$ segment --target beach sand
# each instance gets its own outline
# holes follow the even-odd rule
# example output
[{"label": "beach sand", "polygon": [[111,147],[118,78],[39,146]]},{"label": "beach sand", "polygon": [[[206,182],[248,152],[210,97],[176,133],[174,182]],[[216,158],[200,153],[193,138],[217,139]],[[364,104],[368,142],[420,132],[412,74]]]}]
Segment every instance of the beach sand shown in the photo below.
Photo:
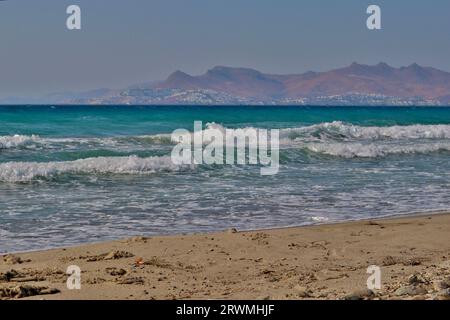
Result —
[{"label": "beach sand", "polygon": [[[36,299],[450,299],[450,214],[437,214],[303,227],[245,232],[230,230],[221,233],[152,237],[137,237],[130,239],[74,247],[11,255],[0,257],[0,297],[4,299],[13,298]],[[371,264],[381,267],[381,290],[367,290],[367,269]],[[69,265],[80,266],[81,272],[81,290],[68,290],[66,270]]]}]

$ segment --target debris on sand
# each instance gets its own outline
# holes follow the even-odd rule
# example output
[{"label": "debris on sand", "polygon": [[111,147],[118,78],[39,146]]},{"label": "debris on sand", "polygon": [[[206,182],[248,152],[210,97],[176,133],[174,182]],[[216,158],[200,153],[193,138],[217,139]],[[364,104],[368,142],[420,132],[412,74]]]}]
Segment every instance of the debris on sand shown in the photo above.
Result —
[{"label": "debris on sand", "polygon": [[155,267],[164,268],[172,268],[173,266],[169,263],[163,259],[157,257],[153,257],[149,260],[144,262],[144,265],[155,266]]},{"label": "debris on sand", "polygon": [[11,281],[13,279],[21,276],[21,274],[15,270],[11,269],[13,270],[8,271],[4,273],[0,273],[0,282],[2,281],[7,282]]},{"label": "debris on sand", "polygon": [[109,267],[111,268],[106,268],[106,272],[111,275],[114,276],[122,276],[128,273],[127,272],[127,271],[123,269],[120,268],[120,269],[113,267]]},{"label": "debris on sand", "polygon": [[124,278],[119,278],[115,280],[117,284],[134,285],[144,285],[145,283],[145,279],[141,277],[126,277]]},{"label": "debris on sand", "polygon": [[93,256],[80,256],[79,259],[84,259],[88,262],[93,262],[105,260],[118,260],[118,259],[134,257],[134,254],[124,251],[120,251],[114,250],[116,251],[111,251],[111,252]]},{"label": "debris on sand", "polygon": [[126,258],[134,257],[135,256],[131,253],[124,251],[113,251],[109,253],[104,257],[104,260],[115,260],[119,259]]},{"label": "debris on sand", "polygon": [[362,290],[358,290],[344,297],[345,300],[364,300],[372,298],[376,295],[375,294],[372,290],[366,289]]},{"label": "debris on sand", "polygon": [[27,285],[19,286],[5,288],[0,288],[0,298],[7,298],[18,299],[32,296],[41,295],[55,294],[60,292],[60,290],[54,288],[42,287],[33,286]]},{"label": "debris on sand", "polygon": [[4,260],[5,264],[12,265],[26,263],[32,261],[28,259],[24,260],[20,257],[13,255],[9,254],[4,256],[3,257],[3,262]]}]

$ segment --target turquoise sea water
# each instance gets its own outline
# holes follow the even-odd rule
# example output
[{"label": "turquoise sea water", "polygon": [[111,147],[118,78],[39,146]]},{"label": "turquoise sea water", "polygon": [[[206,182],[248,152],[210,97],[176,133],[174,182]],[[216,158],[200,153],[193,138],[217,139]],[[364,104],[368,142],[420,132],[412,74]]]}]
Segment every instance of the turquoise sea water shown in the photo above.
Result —
[{"label": "turquoise sea water", "polygon": [[[377,107],[327,108],[309,107],[174,107],[10,106],[0,106],[0,252],[31,250],[141,235],[212,231],[230,228],[247,229],[290,226],[450,209],[450,108]],[[177,167],[169,160],[173,145],[169,136],[174,129],[185,128],[192,131],[195,120],[203,121],[206,130],[212,126],[222,128],[280,128],[280,173],[274,176],[261,176],[258,165]]]}]

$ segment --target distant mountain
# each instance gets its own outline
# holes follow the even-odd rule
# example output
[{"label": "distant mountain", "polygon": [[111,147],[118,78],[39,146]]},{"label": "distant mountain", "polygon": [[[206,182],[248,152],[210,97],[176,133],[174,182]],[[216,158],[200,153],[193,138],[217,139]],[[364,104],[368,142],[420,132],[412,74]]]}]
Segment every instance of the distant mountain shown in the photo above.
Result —
[{"label": "distant mountain", "polygon": [[41,102],[68,104],[202,104],[206,105],[243,104],[255,105],[274,104],[313,105],[450,105],[450,73],[433,68],[412,64],[406,67],[394,68],[385,63],[374,65],[366,65],[354,63],[349,66],[325,72],[308,72],[301,74],[280,75],[263,73],[253,69],[218,66],[209,70],[204,74],[195,76],[179,71],[174,72],[165,81],[146,83],[121,90],[100,89],[78,94],[57,94],[44,97]]},{"label": "distant mountain", "polygon": [[400,98],[420,98],[427,100],[447,101],[450,94],[450,73],[428,67],[424,67],[414,64],[407,67],[394,68],[383,62],[373,66],[354,63],[347,67],[326,72],[311,72],[295,75],[278,75],[264,74],[256,70],[240,68],[216,67],[199,76],[192,76],[178,71],[170,75],[168,79],[155,85],[154,88],[192,90],[197,89],[207,89],[241,97],[259,100],[273,100],[307,98],[312,99],[323,96],[350,95],[379,95]]},{"label": "distant mountain", "polygon": [[266,75],[258,71],[252,69],[223,67],[219,66],[207,71],[204,75],[198,76],[191,76],[185,73],[178,71],[169,76],[167,80],[153,86],[156,88],[192,90],[198,89],[211,90],[237,96],[247,98],[262,99],[260,100],[279,98],[284,94],[285,86],[282,82],[270,75]]}]

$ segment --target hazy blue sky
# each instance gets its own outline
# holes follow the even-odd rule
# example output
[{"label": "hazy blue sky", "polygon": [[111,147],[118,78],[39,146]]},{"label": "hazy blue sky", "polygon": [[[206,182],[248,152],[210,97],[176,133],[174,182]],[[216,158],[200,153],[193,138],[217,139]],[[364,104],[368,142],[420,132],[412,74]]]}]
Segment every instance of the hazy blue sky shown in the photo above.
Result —
[{"label": "hazy blue sky", "polygon": [[[121,87],[141,82],[163,79],[177,69],[194,74],[199,74],[216,65],[245,66],[272,73],[297,73],[313,70],[319,71],[344,66],[354,61],[370,64],[384,61],[395,66],[407,65],[414,62],[450,71],[450,1],[446,0],[371,0],[133,0],[10,0],[0,3],[0,97],[15,95],[25,96],[50,92],[82,90],[103,87]],[[82,31],[68,31],[66,27],[66,6],[77,3],[82,8]],[[366,9],[369,4],[381,5],[383,31],[370,31],[366,29]]]}]

